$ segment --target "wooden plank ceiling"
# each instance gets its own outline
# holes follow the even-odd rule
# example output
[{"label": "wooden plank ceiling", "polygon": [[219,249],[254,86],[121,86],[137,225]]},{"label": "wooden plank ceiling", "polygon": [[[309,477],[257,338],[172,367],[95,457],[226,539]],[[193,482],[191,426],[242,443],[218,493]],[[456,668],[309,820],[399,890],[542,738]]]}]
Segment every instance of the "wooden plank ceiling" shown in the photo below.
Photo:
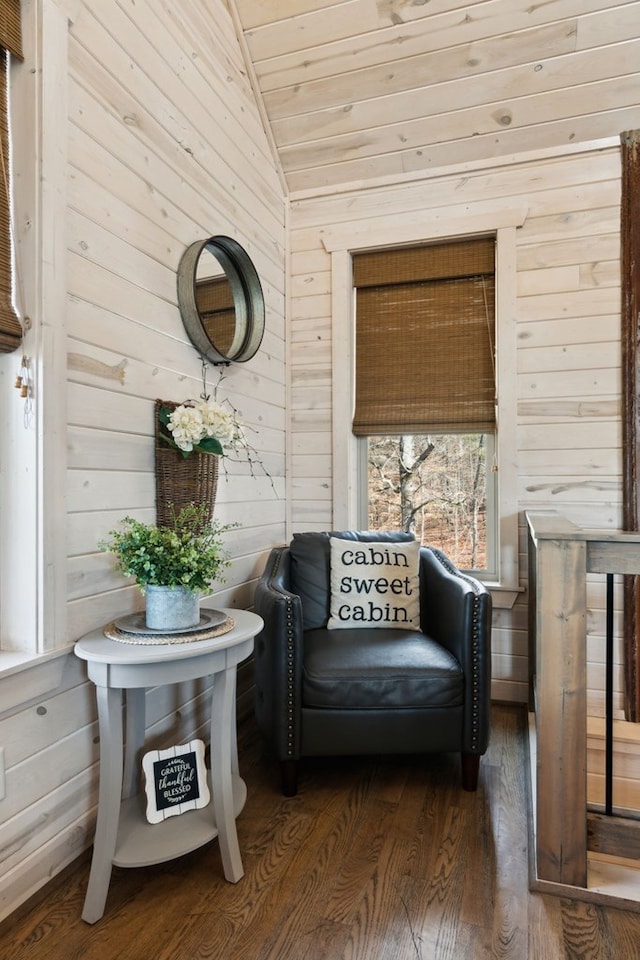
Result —
[{"label": "wooden plank ceiling", "polygon": [[618,136],[624,130],[640,127],[640,0],[480,0],[474,3],[454,0],[229,0],[262,106],[292,195],[371,180],[397,179],[444,166]]}]

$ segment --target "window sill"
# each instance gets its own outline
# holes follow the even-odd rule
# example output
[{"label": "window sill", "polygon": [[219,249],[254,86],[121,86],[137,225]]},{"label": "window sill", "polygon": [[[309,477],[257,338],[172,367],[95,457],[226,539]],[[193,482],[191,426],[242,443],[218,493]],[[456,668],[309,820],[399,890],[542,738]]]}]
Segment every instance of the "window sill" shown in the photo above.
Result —
[{"label": "window sill", "polygon": [[27,702],[44,696],[59,688],[62,682],[67,659],[73,648],[72,644],[41,655],[33,656],[24,652],[0,652],[0,702],[2,706],[0,716],[10,713]]},{"label": "window sill", "polygon": [[56,660],[65,656],[73,650],[74,644],[70,644],[45,653],[36,655],[23,651],[0,651],[0,678],[17,673],[27,668],[33,667]]},{"label": "window sill", "polygon": [[514,586],[509,586],[494,582],[489,582],[483,581],[490,592],[492,596],[492,601],[494,609],[512,609],[520,595],[524,593],[526,589],[524,585]]}]

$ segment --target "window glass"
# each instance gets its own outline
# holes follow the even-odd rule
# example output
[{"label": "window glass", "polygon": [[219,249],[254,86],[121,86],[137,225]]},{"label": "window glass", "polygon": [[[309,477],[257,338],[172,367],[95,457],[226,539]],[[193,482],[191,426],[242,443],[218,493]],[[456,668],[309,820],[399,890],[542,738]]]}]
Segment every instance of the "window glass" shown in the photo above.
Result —
[{"label": "window glass", "polygon": [[367,438],[366,479],[367,527],[373,530],[400,529],[411,531],[422,544],[442,549],[457,566],[490,576],[496,567],[494,435],[472,434],[373,436]]}]

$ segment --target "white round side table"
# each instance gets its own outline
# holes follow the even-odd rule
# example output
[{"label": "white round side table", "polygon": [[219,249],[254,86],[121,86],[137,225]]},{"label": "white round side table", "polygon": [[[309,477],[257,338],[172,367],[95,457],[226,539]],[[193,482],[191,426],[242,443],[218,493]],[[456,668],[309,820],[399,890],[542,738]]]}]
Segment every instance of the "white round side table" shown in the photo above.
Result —
[{"label": "white round side table", "polygon": [[[82,917],[89,924],[103,917],[113,865],[129,868],[162,862],[184,854],[218,837],[225,879],[235,883],[244,875],[235,821],[246,800],[246,785],[239,775],[235,715],[236,666],[252,653],[254,636],[262,629],[263,619],[249,611],[230,609],[222,611],[235,621],[233,629],[211,639],[148,645],[120,642],[105,636],[102,628],[89,633],[75,644],[75,654],[87,662],[88,675],[96,687],[100,741],[100,775],[97,822],[91,868]],[[147,822],[140,796],[140,759],[145,737],[145,688],[202,678],[212,675],[210,729],[211,760],[210,785],[213,801],[209,805],[157,823]],[[126,701],[126,738],[123,730],[122,691]]]}]

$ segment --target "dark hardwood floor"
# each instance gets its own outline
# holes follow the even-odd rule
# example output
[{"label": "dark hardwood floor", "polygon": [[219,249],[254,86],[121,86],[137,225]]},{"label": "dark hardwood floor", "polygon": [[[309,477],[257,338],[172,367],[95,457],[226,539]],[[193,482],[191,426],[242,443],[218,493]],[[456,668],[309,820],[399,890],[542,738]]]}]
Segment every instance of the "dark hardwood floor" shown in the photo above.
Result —
[{"label": "dark hardwood floor", "polygon": [[495,706],[491,746],[482,763],[480,787],[476,795],[461,791],[458,757],[359,758],[306,761],[303,766],[298,797],[287,799],[280,795],[276,769],[248,720],[240,729],[240,764],[250,795],[237,823],[246,875],[236,886],[224,881],[216,842],[182,859],[152,868],[114,871],[104,918],[91,927],[80,920],[88,869],[86,860],[52,884],[38,903],[22,910],[0,927],[0,956],[5,960],[309,960],[476,960],[489,957],[516,960],[638,960],[640,956],[640,914],[530,893],[528,889],[524,712],[516,708]]}]

